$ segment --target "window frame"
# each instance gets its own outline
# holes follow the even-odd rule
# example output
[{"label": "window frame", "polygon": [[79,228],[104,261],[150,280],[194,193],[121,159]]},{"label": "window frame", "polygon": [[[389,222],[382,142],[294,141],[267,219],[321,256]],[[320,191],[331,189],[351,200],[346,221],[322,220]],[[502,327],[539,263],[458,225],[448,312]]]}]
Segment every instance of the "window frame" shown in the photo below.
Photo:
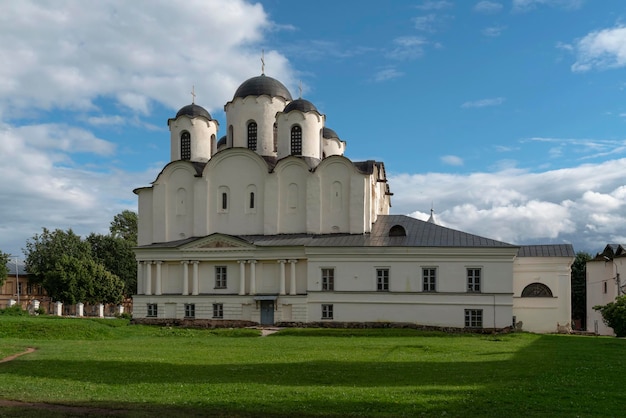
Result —
[{"label": "window frame", "polygon": [[482,293],[482,267],[466,267],[466,271],[467,293]]},{"label": "window frame", "polygon": [[190,132],[186,131],[182,131],[180,137],[180,154],[181,160],[187,161],[191,160],[191,137]]},{"label": "window frame", "polygon": [[258,124],[254,121],[250,121],[247,126],[247,148],[253,151],[257,151],[258,141]]},{"label": "window frame", "polygon": [[212,318],[217,319],[222,319],[224,318],[224,314],[223,303],[213,303],[212,306],[213,314]]},{"label": "window frame", "polygon": [[321,319],[324,320],[330,320],[334,319],[334,308],[333,304],[322,304],[321,307]]},{"label": "window frame", "polygon": [[431,293],[433,292],[437,292],[437,267],[422,267],[422,291]]},{"label": "window frame", "polygon": [[482,329],[483,327],[483,319],[484,317],[482,309],[464,309],[464,320],[465,328],[469,328]]},{"label": "window frame", "polygon": [[302,156],[302,142],[303,137],[302,130],[301,126],[297,125],[292,125],[290,132],[290,155],[297,156]]},{"label": "window frame", "polygon": [[146,317],[150,318],[154,318],[158,317],[158,304],[156,303],[147,303],[147,310]]},{"label": "window frame", "polygon": [[335,269],[334,267],[325,267],[321,269],[321,291],[334,291],[334,287]]},{"label": "window frame", "polygon": [[195,318],[195,304],[193,303],[185,303],[184,306],[184,317],[187,318]]},{"label": "window frame", "polygon": [[227,266],[223,265],[218,265],[220,266],[215,266],[214,270],[215,278],[214,289],[226,289],[227,287]]},{"label": "window frame", "polygon": [[376,267],[376,290],[379,292],[390,292],[390,268],[386,267]]}]

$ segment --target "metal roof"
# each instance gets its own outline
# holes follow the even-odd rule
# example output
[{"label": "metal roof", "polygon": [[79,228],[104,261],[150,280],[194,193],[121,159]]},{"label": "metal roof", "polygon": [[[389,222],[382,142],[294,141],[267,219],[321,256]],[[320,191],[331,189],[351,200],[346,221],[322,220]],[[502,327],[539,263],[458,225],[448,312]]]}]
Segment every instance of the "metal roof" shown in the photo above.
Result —
[{"label": "metal roof", "polygon": [[533,245],[521,246],[518,252],[518,257],[575,257],[575,253],[572,244],[555,244],[553,245]]},{"label": "metal roof", "polygon": [[[241,235],[235,237],[260,247],[290,247],[294,246],[311,247],[448,247],[477,248],[518,248],[518,246],[448,228],[403,215],[380,215],[369,234],[289,234],[267,235]],[[176,248],[205,237],[190,237],[182,240],[146,245],[139,248]],[[395,226],[401,226],[406,232],[406,236],[389,236],[389,230]]]},{"label": "metal roof", "polygon": [[[13,276],[17,275],[16,274],[16,268],[15,259],[10,258],[8,264],[7,262],[8,271],[8,275]],[[23,261],[18,261],[17,265],[18,269],[18,274],[21,276],[25,276],[29,274],[25,269],[25,265]]]}]

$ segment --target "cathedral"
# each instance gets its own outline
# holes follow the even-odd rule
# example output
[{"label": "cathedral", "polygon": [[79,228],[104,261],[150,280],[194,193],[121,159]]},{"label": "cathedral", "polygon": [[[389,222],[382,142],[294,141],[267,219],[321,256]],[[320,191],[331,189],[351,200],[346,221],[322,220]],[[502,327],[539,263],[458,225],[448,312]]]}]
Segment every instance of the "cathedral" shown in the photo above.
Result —
[{"label": "cathedral", "polygon": [[194,103],[181,108],[168,122],[170,133],[170,160],[150,186],[133,190],[138,197],[138,288],[133,300],[133,318],[207,320],[217,326],[243,322],[264,325],[375,323],[402,323],[445,328],[499,329],[513,326],[535,332],[553,332],[570,321],[570,268],[575,256],[571,245],[518,246],[439,226],[432,217],[427,221],[390,213],[391,193],[382,161],[352,161],[344,155],[347,143],[325,124],[326,119],[311,102],[301,98],[293,99],[288,89],[279,81],[263,74],[244,81],[224,107],[226,118],[225,135],[218,139],[219,125],[204,108]]}]

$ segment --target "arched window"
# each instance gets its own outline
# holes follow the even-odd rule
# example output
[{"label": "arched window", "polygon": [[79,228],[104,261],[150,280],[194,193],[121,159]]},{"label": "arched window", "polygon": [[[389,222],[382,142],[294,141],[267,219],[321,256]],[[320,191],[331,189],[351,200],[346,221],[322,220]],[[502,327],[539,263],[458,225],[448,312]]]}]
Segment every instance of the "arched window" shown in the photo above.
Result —
[{"label": "arched window", "polygon": [[181,160],[190,160],[191,158],[191,142],[190,133],[186,131],[181,134],[180,153],[181,151]]},{"label": "arched window", "polygon": [[248,124],[248,149],[255,151],[256,151],[257,147],[257,123],[253,121]]},{"label": "arched window", "polygon": [[232,147],[234,142],[234,132],[233,125],[230,125],[228,128],[227,141],[227,147]]},{"label": "arched window", "polygon": [[554,297],[549,287],[541,283],[531,283],[524,288],[521,295],[523,297]]},{"label": "arched window", "polygon": [[255,207],[255,196],[254,192],[250,192],[249,197],[249,207],[250,209],[254,209]]},{"label": "arched window", "polygon": [[278,148],[278,130],[277,125],[275,122],[273,125],[273,152],[277,152]]},{"label": "arched window", "polygon": [[220,213],[225,213],[229,211],[229,188],[226,186],[221,186],[218,188],[217,203],[217,211]]},{"label": "arched window", "polygon": [[299,156],[302,155],[302,129],[299,125],[294,125],[291,129],[291,155]]},{"label": "arched window", "polygon": [[405,237],[406,235],[406,231],[404,227],[400,225],[395,225],[390,228],[389,232],[389,236],[392,237]]}]

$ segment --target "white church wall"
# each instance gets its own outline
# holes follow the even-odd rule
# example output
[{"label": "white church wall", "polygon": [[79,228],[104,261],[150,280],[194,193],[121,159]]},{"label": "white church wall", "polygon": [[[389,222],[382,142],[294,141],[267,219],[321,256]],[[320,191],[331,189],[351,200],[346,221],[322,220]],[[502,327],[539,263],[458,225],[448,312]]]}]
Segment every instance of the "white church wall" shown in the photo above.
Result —
[{"label": "white church wall", "polygon": [[309,207],[308,190],[308,178],[310,175],[308,167],[301,159],[293,158],[289,158],[280,162],[275,169],[273,174],[277,177],[278,185],[278,203],[279,211],[271,214],[277,217],[277,233],[301,233],[306,232],[307,218],[311,212],[319,211],[319,202],[315,203],[313,198]]},{"label": "white church wall", "polygon": [[260,96],[249,96],[243,99],[241,98],[236,98],[225,106],[227,125],[233,127],[233,133],[232,146],[247,148],[248,128],[248,123],[254,120],[257,124],[257,153],[260,155],[271,156],[276,156],[274,149],[274,129],[275,115],[279,112],[283,110],[288,101],[278,97]]},{"label": "white church wall", "polygon": [[211,158],[212,152],[215,145],[218,126],[216,121],[209,121],[200,116],[192,119],[186,116],[182,116],[177,119],[169,122],[170,130],[170,161],[181,160],[181,134],[186,131],[190,133],[191,157],[192,161],[206,162]]},{"label": "white church wall", "polygon": [[[216,155],[205,167],[204,174],[208,183],[208,195],[213,197],[214,205],[208,208],[209,233],[218,232],[234,235],[241,234],[263,234],[264,222],[264,192],[265,180],[268,175],[266,163],[257,155],[250,150],[233,148],[224,151]],[[246,192],[251,185],[255,186],[258,196],[255,196],[255,212],[247,211],[249,207],[249,196]],[[226,207],[222,207],[223,203],[222,193],[227,194],[226,201]]]},{"label": "white church wall", "polygon": [[601,314],[593,309],[593,306],[604,305],[614,301],[617,295],[616,272],[621,272],[626,271],[626,260],[622,258],[617,258],[612,261],[598,260],[591,260],[586,263],[586,288],[587,302],[586,306],[587,314],[587,330],[593,332],[597,331],[599,335],[614,335],[613,329],[605,324]]},{"label": "white church wall", "polygon": [[141,188],[136,191],[138,198],[138,212],[142,215],[138,217],[138,245],[147,245],[153,242],[153,188]]},{"label": "white church wall", "polygon": [[315,174],[320,177],[321,217],[321,233],[331,233],[350,232],[350,211],[351,205],[362,205],[363,200],[351,200],[351,179],[352,175],[356,174],[354,169],[348,161],[339,157],[333,157],[324,160],[317,168]]},{"label": "white church wall", "polygon": [[[514,262],[513,299],[513,313],[517,322],[522,321],[522,328],[527,331],[542,333],[557,331],[557,325],[571,324],[571,295],[570,288],[571,272],[570,267],[573,259],[565,257],[517,257]],[[551,290],[553,297],[521,297],[524,288],[533,283],[540,283],[547,286]]]},{"label": "white church wall", "polygon": [[321,159],[322,142],[321,131],[323,127],[324,117],[316,112],[309,112],[305,113],[298,111],[292,111],[287,114],[281,113],[277,116],[278,132],[278,158],[282,158],[291,155],[291,129],[296,125],[302,129],[302,151],[301,155],[303,156]]},{"label": "white church wall", "polygon": [[167,240],[175,240],[182,239],[194,236],[193,230],[194,208],[194,196],[195,170],[188,163],[175,163],[163,172],[162,177],[166,185],[166,191],[167,195],[166,200],[167,204],[166,209],[168,230],[166,234]]}]

